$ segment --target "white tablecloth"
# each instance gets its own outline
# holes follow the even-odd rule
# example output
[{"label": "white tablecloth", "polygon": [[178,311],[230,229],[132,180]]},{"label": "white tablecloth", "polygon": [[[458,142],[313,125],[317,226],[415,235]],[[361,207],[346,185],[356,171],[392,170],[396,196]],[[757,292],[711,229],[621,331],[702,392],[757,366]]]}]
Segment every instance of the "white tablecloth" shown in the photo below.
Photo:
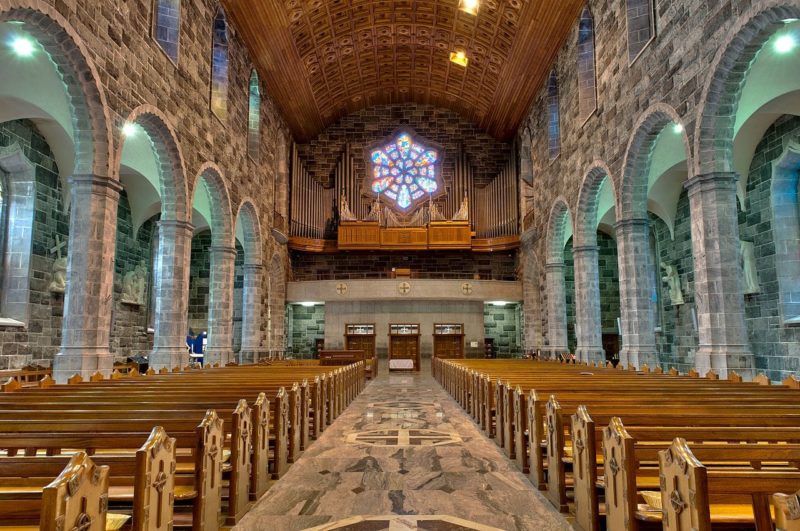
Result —
[{"label": "white tablecloth", "polygon": [[410,359],[389,359],[389,365],[390,369],[410,370],[414,370],[414,360]]}]

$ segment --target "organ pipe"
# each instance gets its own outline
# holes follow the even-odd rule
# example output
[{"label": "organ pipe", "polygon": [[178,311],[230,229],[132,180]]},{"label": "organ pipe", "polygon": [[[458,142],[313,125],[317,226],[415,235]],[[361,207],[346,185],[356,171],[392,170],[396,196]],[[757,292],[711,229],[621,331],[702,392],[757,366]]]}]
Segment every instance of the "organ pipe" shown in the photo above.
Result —
[{"label": "organ pipe", "polygon": [[290,232],[291,236],[315,239],[323,239],[332,209],[335,190],[327,188],[313,177],[304,166],[299,158],[296,148],[292,150],[292,170],[291,175],[292,183],[291,198],[292,202]]},{"label": "organ pipe", "polygon": [[486,186],[476,191],[474,204],[475,212],[475,228],[478,238],[494,238],[514,235],[518,233],[519,215],[519,209],[518,198],[519,194],[518,171],[516,161],[512,158],[494,179]]}]

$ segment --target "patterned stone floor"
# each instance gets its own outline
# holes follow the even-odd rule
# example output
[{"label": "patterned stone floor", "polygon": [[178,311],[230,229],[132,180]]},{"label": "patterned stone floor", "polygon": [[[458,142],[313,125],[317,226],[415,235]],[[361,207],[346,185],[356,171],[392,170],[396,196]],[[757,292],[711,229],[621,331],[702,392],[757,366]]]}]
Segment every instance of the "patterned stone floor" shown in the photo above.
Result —
[{"label": "patterned stone floor", "polygon": [[[427,360],[422,374],[390,373],[383,364],[378,377],[294,464],[284,478],[276,482],[234,529],[259,530],[346,529],[350,530],[411,529],[465,530],[470,529],[536,530],[540,531],[570,529],[569,525],[531,485],[526,479],[432,378]],[[438,520],[430,515],[447,516]]]}]

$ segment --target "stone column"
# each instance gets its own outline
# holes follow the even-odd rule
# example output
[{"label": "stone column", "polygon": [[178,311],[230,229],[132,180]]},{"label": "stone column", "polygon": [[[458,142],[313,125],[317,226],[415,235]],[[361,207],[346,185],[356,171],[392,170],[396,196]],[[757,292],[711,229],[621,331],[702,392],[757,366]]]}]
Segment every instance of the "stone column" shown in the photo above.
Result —
[{"label": "stone column", "polygon": [[86,379],[98,370],[108,377],[113,367],[113,359],[109,349],[114,279],[114,265],[118,199],[122,188],[118,181],[105,176],[87,175],[74,175],[69,178],[71,189],[71,208],[66,287],[63,313],[62,346],[53,363],[53,375],[58,383],[65,383],[70,376],[77,373]]},{"label": "stone column", "polygon": [[645,219],[620,220],[616,225],[619,267],[619,277],[622,331],[622,346],[620,354],[620,362],[627,366],[631,364],[638,368],[645,364],[654,367],[659,364],[655,336],[655,288],[653,281],[651,258],[649,247],[649,220]]},{"label": "stone column", "polygon": [[727,377],[728,371],[733,370],[749,380],[754,376],[754,357],[749,347],[744,315],[744,301],[740,268],[740,249],[736,195],[736,173],[721,172],[695,176],[684,184],[689,196],[692,227],[692,244],[695,278],[695,296],[698,326],[699,345],[695,358],[696,366],[701,375],[713,369],[723,378]]},{"label": "stone column", "polygon": [[262,264],[244,264],[242,320],[242,339],[240,353],[240,363],[254,363],[260,360],[264,353],[262,345],[262,334],[261,327],[263,306],[262,301],[262,286],[264,275],[264,269]]},{"label": "stone column", "polygon": [[209,322],[207,350],[204,359],[204,363],[219,363],[223,365],[234,360],[233,353],[233,339],[232,335],[233,325],[233,286],[236,252],[236,248],[232,246],[212,246],[210,250],[210,266],[209,307],[208,316]]},{"label": "stone column", "polygon": [[563,263],[553,263],[545,265],[548,296],[548,345],[545,350],[551,358],[568,352],[565,278],[564,273],[565,267]]},{"label": "stone column", "polygon": [[191,245],[193,227],[190,223],[174,220],[159,220],[158,252],[155,265],[155,303],[154,348],[149,358],[149,366],[155,369],[181,367],[188,365],[189,355],[185,341],[188,330],[188,298]]},{"label": "stone column", "polygon": [[599,247],[590,245],[573,247],[576,293],[576,325],[577,347],[576,358],[580,361],[592,362],[597,361],[605,361],[605,354],[602,344],[602,330],[598,266],[599,254]]}]

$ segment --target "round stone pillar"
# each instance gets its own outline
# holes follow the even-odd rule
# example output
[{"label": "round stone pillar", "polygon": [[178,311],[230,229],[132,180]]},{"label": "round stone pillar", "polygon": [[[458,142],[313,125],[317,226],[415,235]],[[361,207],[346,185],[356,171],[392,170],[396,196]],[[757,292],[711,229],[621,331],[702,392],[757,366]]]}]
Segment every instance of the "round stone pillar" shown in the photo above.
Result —
[{"label": "round stone pillar", "polygon": [[712,369],[725,379],[729,371],[734,370],[746,379],[754,377],[754,356],[749,347],[744,315],[744,301],[740,263],[740,248],[736,192],[736,173],[721,172],[695,176],[685,183],[690,203],[695,282],[694,282],[699,344],[695,357],[696,368],[702,375]]},{"label": "round stone pillar", "polygon": [[599,361],[605,361],[605,354],[602,344],[602,330],[598,266],[599,248],[595,245],[586,245],[573,247],[576,295],[576,325],[577,347],[576,356],[578,361],[590,362]]},{"label": "round stone pillar", "polygon": [[113,369],[113,359],[109,350],[113,292],[118,199],[122,188],[118,181],[105,176],[89,175],[74,175],[69,178],[71,198],[71,208],[65,294],[64,301],[61,349],[53,361],[53,377],[59,383],[65,383],[70,376],[78,374],[87,379],[98,370],[108,377]]},{"label": "round stone pillar", "polygon": [[616,225],[619,267],[619,277],[621,312],[622,344],[619,361],[626,366],[633,365],[638,368],[645,364],[654,367],[659,364],[655,336],[655,287],[653,283],[653,266],[649,246],[649,220],[645,219],[620,220]]},{"label": "round stone pillar", "polygon": [[552,359],[568,352],[566,304],[565,265],[562,261],[561,263],[550,263],[545,266],[548,298],[548,346],[544,349]]},{"label": "round stone pillar", "polygon": [[208,317],[209,321],[207,349],[204,358],[204,363],[217,363],[224,365],[233,360],[233,290],[236,249],[232,246],[211,246],[210,251],[210,262],[211,272],[209,292],[209,306]]},{"label": "round stone pillar", "polygon": [[263,335],[261,329],[263,304],[262,303],[262,287],[264,276],[264,269],[262,264],[244,264],[242,319],[242,338],[239,363],[256,363],[266,354],[266,350],[262,347]]},{"label": "round stone pillar", "polygon": [[181,367],[188,365],[189,357],[186,341],[188,330],[188,299],[191,246],[193,227],[190,223],[174,220],[160,220],[158,224],[158,250],[155,262],[155,303],[154,348],[149,357],[149,366],[154,369]]}]

